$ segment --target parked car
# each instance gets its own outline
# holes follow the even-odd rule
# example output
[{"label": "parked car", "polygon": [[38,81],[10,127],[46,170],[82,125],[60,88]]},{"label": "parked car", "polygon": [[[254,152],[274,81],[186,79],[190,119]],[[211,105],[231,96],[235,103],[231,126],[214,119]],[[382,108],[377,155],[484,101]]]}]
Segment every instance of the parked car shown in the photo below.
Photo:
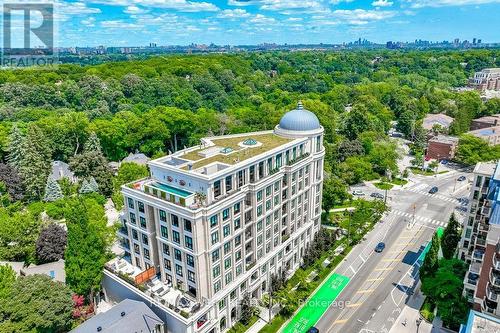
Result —
[{"label": "parked car", "polygon": [[441,160],[440,163],[444,165],[448,165],[449,163],[449,161],[447,160]]},{"label": "parked car", "polygon": [[370,196],[374,198],[380,199],[384,199],[384,195],[380,193],[376,192],[372,192]]},{"label": "parked car", "polygon": [[438,192],[438,187],[434,186],[435,187],[432,187],[429,191],[430,194],[434,194]]},{"label": "parked car", "polygon": [[361,190],[354,190],[352,193],[353,195],[358,196],[363,196],[366,194]]},{"label": "parked car", "polygon": [[383,251],[385,248],[385,243],[381,242],[379,242],[375,248],[375,252],[379,253]]},{"label": "parked car", "polygon": [[466,177],[462,175],[463,176],[458,177],[457,180],[458,181],[465,181],[467,178]]},{"label": "parked car", "polygon": [[306,333],[319,333],[319,329],[318,329],[315,327],[311,327],[311,329],[310,327]]}]

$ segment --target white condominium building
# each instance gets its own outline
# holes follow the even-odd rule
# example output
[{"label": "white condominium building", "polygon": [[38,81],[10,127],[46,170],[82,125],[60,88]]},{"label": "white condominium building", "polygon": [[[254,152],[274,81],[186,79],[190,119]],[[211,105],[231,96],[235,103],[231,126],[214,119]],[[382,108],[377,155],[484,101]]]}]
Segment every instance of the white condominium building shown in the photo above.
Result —
[{"label": "white condominium building", "polygon": [[323,129],[315,115],[299,103],[296,109],[285,114],[273,131],[259,132],[203,138],[199,146],[192,147],[149,162],[151,176],[122,187],[125,204],[123,215],[123,225],[119,232],[127,261],[136,267],[126,268],[124,262],[115,262],[113,270],[139,282],[146,281],[146,295],[173,318],[164,317],[168,332],[223,332],[239,320],[239,302],[246,293],[257,299],[269,290],[270,276],[279,272],[293,273],[300,265],[305,251],[320,228],[324,154]]}]

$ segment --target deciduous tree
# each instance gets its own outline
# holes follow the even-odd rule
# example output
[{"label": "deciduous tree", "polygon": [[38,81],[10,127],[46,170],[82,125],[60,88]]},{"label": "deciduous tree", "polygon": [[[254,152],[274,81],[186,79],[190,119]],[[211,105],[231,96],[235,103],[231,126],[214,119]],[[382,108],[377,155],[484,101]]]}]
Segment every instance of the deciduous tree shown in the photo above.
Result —
[{"label": "deciduous tree", "polygon": [[63,259],[67,241],[67,233],[65,229],[55,223],[51,223],[46,227],[42,229],[38,238],[36,242],[36,256],[38,264],[52,262]]}]

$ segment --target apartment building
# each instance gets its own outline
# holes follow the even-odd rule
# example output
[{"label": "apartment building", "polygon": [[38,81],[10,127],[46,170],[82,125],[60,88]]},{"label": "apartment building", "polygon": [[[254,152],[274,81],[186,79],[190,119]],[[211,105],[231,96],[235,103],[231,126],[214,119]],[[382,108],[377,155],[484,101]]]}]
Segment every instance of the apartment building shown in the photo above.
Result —
[{"label": "apartment building", "polygon": [[477,137],[483,140],[488,143],[488,145],[492,146],[500,144],[500,126],[496,126],[492,127],[486,128],[470,131],[466,133]]},{"label": "apartment building", "polygon": [[476,119],[472,120],[470,130],[472,131],[487,128],[498,126],[500,125],[500,114],[496,114],[494,115],[481,117]]},{"label": "apartment building", "polygon": [[500,68],[486,68],[481,71],[474,74],[474,77],[469,80],[469,84],[476,89],[480,91],[491,90],[500,91]]},{"label": "apartment building", "polygon": [[[239,321],[239,301],[247,294],[258,300],[269,288],[271,274],[283,273],[291,275],[300,265],[304,252],[320,228],[324,154],[323,129],[316,116],[299,103],[297,108],[285,114],[273,131],[268,131],[204,138],[198,145],[149,162],[150,176],[122,187],[125,205],[120,233],[125,256],[107,265],[104,286],[106,297],[112,301],[118,301],[125,297],[136,299],[140,292],[130,285],[123,284],[115,277],[120,276],[141,283],[147,289],[139,298],[146,300],[165,323],[167,332],[223,332]],[[124,286],[130,290],[117,291]]]},{"label": "apartment building", "polygon": [[496,316],[500,316],[499,296],[500,292],[500,175],[500,162],[498,163],[478,163],[474,170],[474,178],[469,199],[468,217],[464,222],[462,238],[459,247],[459,257],[469,263],[469,268],[464,279],[464,295],[473,305],[474,310],[490,313]]}]

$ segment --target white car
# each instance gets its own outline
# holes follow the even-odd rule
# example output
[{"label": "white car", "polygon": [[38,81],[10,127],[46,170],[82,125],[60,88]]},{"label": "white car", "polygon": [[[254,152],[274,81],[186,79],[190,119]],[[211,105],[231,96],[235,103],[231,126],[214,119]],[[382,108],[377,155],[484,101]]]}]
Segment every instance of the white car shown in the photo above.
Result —
[{"label": "white car", "polygon": [[364,196],[365,194],[363,191],[359,190],[354,190],[352,193],[353,195],[358,196]]}]

